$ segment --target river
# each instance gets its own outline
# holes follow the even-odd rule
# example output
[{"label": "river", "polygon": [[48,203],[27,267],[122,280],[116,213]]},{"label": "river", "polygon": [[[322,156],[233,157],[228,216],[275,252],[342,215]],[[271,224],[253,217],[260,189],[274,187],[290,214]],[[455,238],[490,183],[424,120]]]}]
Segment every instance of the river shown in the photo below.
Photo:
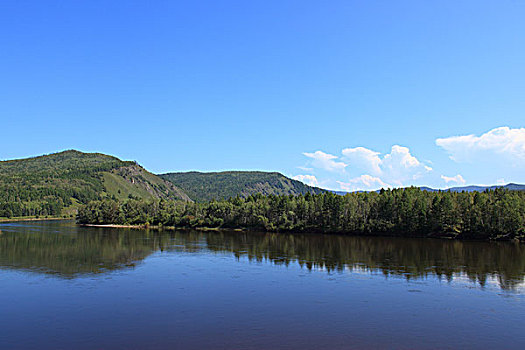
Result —
[{"label": "river", "polygon": [[247,232],[157,231],[80,227],[68,221],[0,223],[0,349],[405,349],[468,348],[525,349],[525,245],[509,243],[465,242],[431,239],[414,239],[303,234],[299,235]]}]

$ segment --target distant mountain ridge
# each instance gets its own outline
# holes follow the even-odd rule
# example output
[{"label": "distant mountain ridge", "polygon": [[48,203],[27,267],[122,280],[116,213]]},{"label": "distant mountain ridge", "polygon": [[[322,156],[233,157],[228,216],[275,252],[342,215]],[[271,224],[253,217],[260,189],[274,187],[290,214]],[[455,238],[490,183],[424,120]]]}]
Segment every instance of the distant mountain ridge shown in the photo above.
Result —
[{"label": "distant mountain ridge", "polygon": [[[473,185],[458,187],[454,187],[443,189],[435,189],[430,187],[424,186],[418,187],[420,190],[434,192],[440,191],[463,192],[463,191],[468,192],[482,192],[486,190],[494,190],[500,188],[510,190],[525,191],[525,185],[521,184],[510,183],[505,185],[497,185],[483,186]],[[337,191],[330,191],[330,192],[341,195],[344,195],[351,192]],[[367,192],[365,191],[354,191],[357,192]],[[378,192],[379,190],[375,191]]]},{"label": "distant mountain ridge", "polygon": [[[93,200],[108,198],[122,201],[132,198],[149,201],[158,199],[192,201],[204,201],[225,199],[238,196],[245,197],[258,193],[265,195],[297,195],[309,193],[314,194],[328,192],[345,195],[345,191],[333,191],[310,186],[300,181],[289,178],[278,172],[248,171],[202,172],[176,172],[158,175],[152,174],[133,161],[123,161],[115,157],[99,153],[85,153],[74,150],[70,150],[41,156],[14,160],[0,161],[0,217],[26,216],[73,215],[79,206]],[[498,188],[525,191],[525,185],[511,183],[506,185],[453,187],[442,191],[466,192],[492,190]],[[425,191],[440,191],[429,187],[419,187]]]},{"label": "distant mountain ridge", "polygon": [[501,188],[509,190],[516,190],[520,191],[525,190],[525,185],[510,183],[505,185],[497,185],[483,186],[473,185],[457,187],[453,187],[445,189],[436,189],[424,186],[419,188],[425,191],[442,191],[461,192],[465,191],[466,192],[482,192],[486,190],[494,190],[498,188]]},{"label": "distant mountain ridge", "polygon": [[454,187],[447,189],[454,192],[460,192],[464,191],[469,192],[473,192],[475,191],[482,192],[486,190],[494,190],[498,188],[502,188],[510,190],[517,190],[521,191],[525,190],[525,185],[512,183],[508,183],[510,184],[503,185],[481,186],[472,186]]},{"label": "distant mountain ridge", "polygon": [[123,161],[115,157],[97,153],[85,153],[74,150],[70,150],[31,158],[4,161],[0,161],[0,217],[23,216],[69,215],[74,214],[76,207],[89,201],[107,198],[123,199],[132,198],[151,200],[156,199],[191,200],[184,192],[172,184],[147,171],[135,162],[129,161]]},{"label": "distant mountain ridge", "polygon": [[172,183],[186,192],[190,198],[196,201],[206,201],[214,199],[225,199],[238,196],[245,197],[256,193],[260,193],[264,195],[296,195],[310,193],[320,193],[327,190],[309,186],[297,180],[291,179],[277,172],[247,171],[226,171],[222,172],[177,172],[158,175],[163,179]]}]

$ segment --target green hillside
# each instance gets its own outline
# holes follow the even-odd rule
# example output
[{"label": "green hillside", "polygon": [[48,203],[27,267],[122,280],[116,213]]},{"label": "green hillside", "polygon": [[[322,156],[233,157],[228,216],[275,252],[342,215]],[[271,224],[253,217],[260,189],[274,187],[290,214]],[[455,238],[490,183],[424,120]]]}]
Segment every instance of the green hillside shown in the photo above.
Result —
[{"label": "green hillside", "polygon": [[189,200],[185,193],[171,183],[164,180],[149,172],[134,162],[124,161],[114,157],[97,153],[84,153],[77,151],[71,150],[53,154],[24,159],[4,161],[0,161],[0,217],[39,216],[47,216],[70,215],[74,213],[78,205],[94,200],[106,198],[114,198],[122,200],[130,197],[148,200],[159,199]]},{"label": "green hillside", "polygon": [[213,199],[224,199],[237,196],[246,197],[252,194],[259,193],[266,195],[294,195],[310,193],[320,193],[324,191],[322,189],[311,187],[299,181],[288,178],[281,174],[276,172],[242,171],[227,171],[225,172],[211,172],[207,173],[197,172],[167,173],[159,176],[164,179],[171,182],[176,186],[181,188],[190,198],[196,201],[207,201]]}]

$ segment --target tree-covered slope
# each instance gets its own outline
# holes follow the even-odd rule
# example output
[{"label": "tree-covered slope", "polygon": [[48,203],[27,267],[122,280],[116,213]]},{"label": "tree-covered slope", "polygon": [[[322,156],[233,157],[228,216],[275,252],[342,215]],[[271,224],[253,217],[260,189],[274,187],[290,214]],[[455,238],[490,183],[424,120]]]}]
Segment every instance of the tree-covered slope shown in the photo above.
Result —
[{"label": "tree-covered slope", "polygon": [[163,180],[155,175],[150,173],[134,162],[124,161],[114,157],[97,153],[84,153],[77,151],[71,150],[53,154],[24,159],[4,161],[0,161],[0,217],[44,215],[68,215],[73,213],[78,205],[94,200],[106,198],[125,199],[131,197],[149,200],[162,198],[189,200],[185,193],[171,183]]},{"label": "tree-covered slope", "polygon": [[79,209],[77,221],[82,224],[106,224],[159,225],[181,227],[197,227],[243,229],[277,232],[307,232],[397,236],[402,237],[441,237],[454,239],[513,240],[525,242],[525,192],[499,189],[482,192],[453,192],[449,191],[435,192],[423,191],[417,188],[407,188],[374,192],[352,193],[342,196],[328,192],[317,194],[271,196],[253,195],[246,198],[233,198],[226,200],[200,203],[168,202],[145,203],[140,201],[119,202],[108,200],[91,202],[86,206]]},{"label": "tree-covered slope", "polygon": [[191,172],[171,173],[160,175],[160,177],[168,181],[181,188],[192,199],[196,201],[207,201],[213,199],[225,199],[238,196],[242,197],[246,197],[252,194],[259,193],[266,195],[294,195],[310,193],[320,193],[325,190],[309,186],[299,181],[288,178],[281,174],[276,172],[242,171],[226,171],[224,172],[211,172],[207,173],[197,172]]}]

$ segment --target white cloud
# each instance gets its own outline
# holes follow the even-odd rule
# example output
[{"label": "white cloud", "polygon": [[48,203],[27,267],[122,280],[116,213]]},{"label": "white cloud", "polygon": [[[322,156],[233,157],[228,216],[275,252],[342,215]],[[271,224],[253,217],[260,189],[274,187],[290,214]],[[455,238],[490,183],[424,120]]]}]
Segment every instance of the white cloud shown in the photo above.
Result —
[{"label": "white cloud", "polygon": [[319,185],[319,183],[316,177],[312,175],[296,175],[298,176],[294,176],[293,179],[300,181],[306,184],[311,186],[318,187]]},{"label": "white cloud", "polygon": [[371,150],[363,147],[357,147],[353,148],[347,148],[342,150],[342,153],[345,160],[351,167],[360,167],[366,169],[367,172],[377,175],[381,174],[381,170],[380,166],[382,161],[379,156],[380,153]]},{"label": "white cloud", "polygon": [[441,179],[443,179],[447,184],[451,182],[454,183],[464,185],[466,182],[464,178],[459,174],[458,174],[455,176],[450,177],[443,175],[441,175]]},{"label": "white cloud", "polygon": [[458,162],[461,162],[487,159],[487,155],[493,155],[504,156],[519,162],[525,160],[525,128],[520,128],[512,129],[508,127],[498,127],[485,133],[480,136],[472,135],[455,136],[436,139],[436,144],[444,149],[450,154],[450,158]]},{"label": "white cloud", "polygon": [[391,188],[392,186],[386,183],[379,178],[378,177],[374,177],[370,175],[365,174],[358,177],[350,179],[348,182],[336,181],[339,185],[341,190],[350,192],[358,190],[375,190],[383,188]]},{"label": "white cloud", "polygon": [[[315,175],[318,184],[326,188],[340,188],[346,191],[365,190],[371,190],[386,187],[404,187],[412,185],[422,185],[434,187],[443,187],[447,185],[463,185],[467,183],[464,177],[456,172],[467,175],[471,182],[474,178],[481,179],[482,183],[498,177],[498,185],[505,182],[502,178],[512,182],[522,182],[525,165],[525,128],[512,128],[505,126],[492,129],[480,135],[467,135],[439,138],[435,140],[436,145],[448,152],[451,158],[457,162],[466,162],[459,169],[457,165],[447,168],[447,164],[433,165],[431,161],[424,158],[419,158],[411,153],[409,148],[399,145],[393,145],[389,151],[384,153],[363,147],[344,148],[339,156],[325,153],[319,150],[313,153],[304,153],[309,159],[303,172]],[[458,174],[454,176],[439,175],[449,173]]]},{"label": "white cloud", "polygon": [[424,164],[411,154],[409,148],[398,145],[393,145],[390,153],[386,154],[382,157],[380,153],[363,147],[347,148],[342,151],[343,156],[342,158],[348,165],[348,170],[350,173],[375,176],[383,181],[383,183],[392,183],[398,186],[402,186],[408,181],[419,179],[427,173],[433,170],[431,167]]},{"label": "white cloud", "polygon": [[415,157],[411,154],[409,149],[406,147],[396,145],[392,146],[391,153],[385,155],[381,162],[381,166],[383,173],[383,177],[396,184],[401,186],[408,180],[415,180],[420,178],[427,172],[431,171],[431,168],[423,164]]},{"label": "white cloud", "polygon": [[343,149],[341,157],[319,151],[312,153],[302,153],[313,160],[309,161],[309,165],[316,169],[332,172],[338,172],[346,178],[330,179],[323,181],[323,184],[338,184],[343,190],[375,189],[384,187],[401,186],[405,186],[410,184],[415,180],[419,180],[427,174],[432,171],[431,167],[425,164],[412,155],[408,147],[397,145],[393,145],[389,153],[383,155],[379,152],[363,147],[347,148]]},{"label": "white cloud", "polygon": [[398,167],[407,168],[411,168],[418,167],[421,163],[415,157],[411,155],[409,149],[405,147],[397,145],[393,145],[391,151],[391,153],[386,155],[381,162],[384,167],[391,168]]},{"label": "white cloud", "polygon": [[347,165],[343,162],[334,161],[339,157],[329,154],[325,153],[321,151],[317,151],[313,153],[306,153],[308,152],[302,153],[306,156],[313,159],[311,162],[312,166],[323,169],[329,171],[343,171]]},{"label": "white cloud", "polygon": [[497,179],[496,183],[499,185],[503,185],[507,183],[506,182],[504,178],[499,178],[501,179]]}]

